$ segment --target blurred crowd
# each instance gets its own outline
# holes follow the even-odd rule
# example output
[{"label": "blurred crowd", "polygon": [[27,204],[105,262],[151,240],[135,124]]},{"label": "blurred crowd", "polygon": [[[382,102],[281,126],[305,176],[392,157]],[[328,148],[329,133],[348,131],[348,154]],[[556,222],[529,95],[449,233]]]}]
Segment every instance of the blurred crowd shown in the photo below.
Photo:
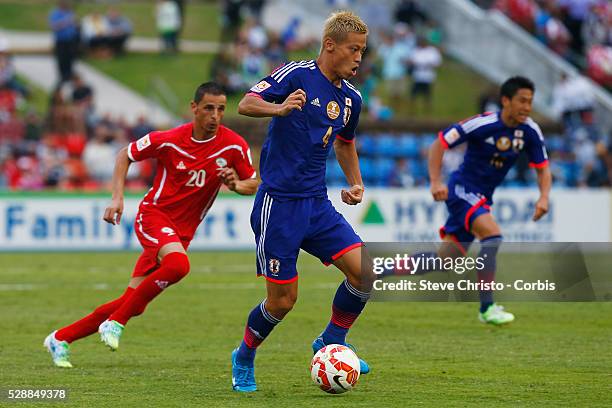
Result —
[{"label": "blurred crowd", "polygon": [[[414,0],[403,0],[394,5],[385,2],[369,5],[368,16],[391,15],[393,21],[372,21],[368,47],[358,75],[354,80],[362,92],[366,112],[374,120],[390,120],[401,108],[409,107],[409,112],[404,109],[404,113],[415,112],[432,113],[432,96],[438,69],[442,63],[441,42],[441,31]],[[297,34],[303,21],[297,16],[290,18],[286,26],[276,32],[267,30],[262,23],[261,12],[265,2],[261,0],[225,0],[223,38],[233,46],[221,49],[213,64],[211,77],[224,86],[227,94],[241,94],[274,69],[292,59],[307,59],[319,53],[320,38],[302,38]],[[328,0],[332,9],[352,6],[352,0]]]},{"label": "blurred crowd", "polygon": [[70,0],[59,0],[56,7],[49,12],[48,21],[49,27],[53,33],[54,43],[54,54],[57,62],[60,82],[69,81],[72,76],[74,63],[79,55],[84,52],[98,58],[110,58],[124,53],[125,45],[132,32],[132,23],[128,18],[122,15],[117,7],[110,6],[106,14],[96,12],[86,15],[79,21],[74,11]]},{"label": "blurred crowd", "polygon": [[612,90],[612,3],[608,0],[474,0],[483,7],[493,7],[500,10],[556,53],[581,69],[596,82]]},{"label": "blurred crowd", "polygon": [[[72,69],[52,93],[44,116],[36,112],[28,104],[29,92],[17,79],[7,45],[0,40],[0,189],[23,190],[59,189],[64,190],[96,190],[109,188],[115,155],[120,148],[154,129],[144,115],[134,124],[96,112],[94,90]],[[398,116],[407,103],[411,111],[431,110],[431,97],[439,67],[443,64],[441,31],[413,0],[401,0],[393,8],[386,2],[372,4],[371,15],[383,15],[388,10],[393,21],[371,22],[372,35],[358,75],[354,80],[362,93],[365,109],[362,117],[384,122]],[[269,31],[263,26],[261,16],[264,0],[224,0],[223,5],[223,39],[231,44],[216,57],[211,77],[222,84],[229,94],[241,94],[276,67],[300,55],[310,58],[318,52],[318,38],[303,39],[298,36],[301,21],[296,16],[279,32]],[[563,133],[546,135],[555,183],[567,186],[610,186],[612,159],[610,141],[600,135],[593,120],[593,101],[581,77],[562,77],[555,90],[555,110],[563,124]],[[419,187],[427,184],[427,150],[435,135],[405,132],[387,133],[366,132],[357,137],[364,181],[369,185],[391,187]],[[176,51],[178,34],[182,25],[182,2],[158,1],[156,11],[165,16],[167,24],[157,25],[170,53]],[[146,189],[154,174],[154,163],[146,161],[131,167],[127,188]],[[523,157],[507,177],[506,186],[536,185],[533,174]],[[476,109],[481,112],[499,109],[498,88],[494,87],[481,96]],[[341,169],[332,156],[328,164],[327,180],[332,186],[345,184]],[[444,169],[448,174],[461,163],[463,151],[455,148],[445,156]],[[74,17],[58,20],[56,41],[72,31],[65,31],[74,21]],[[79,39],[87,29],[85,17],[78,28]],[[116,13],[116,9],[109,9],[109,15]]]},{"label": "blurred crowd", "polygon": [[[42,116],[29,106],[27,90],[13,77],[2,76],[4,70],[0,69],[0,118],[0,189],[25,190],[59,189],[67,191],[109,189],[116,154],[120,148],[154,129],[143,115],[134,126],[122,120],[98,115],[95,110],[93,90],[76,73],[51,94],[46,115]],[[142,162],[131,168],[128,180],[128,188],[144,189],[153,177],[152,163]],[[2,64],[4,53],[0,52],[0,64]]]},{"label": "blurred crowd", "polygon": [[[59,0],[56,7],[48,14],[48,25],[53,33],[54,43],[54,52],[57,62],[60,82],[68,81],[72,76],[74,63],[79,55],[85,53],[94,58],[106,59],[124,55],[126,44],[133,32],[133,25],[129,18],[122,14],[118,6],[114,5],[109,6],[106,13],[93,12],[84,16],[79,20],[73,8],[73,0]],[[171,54],[178,52],[179,46],[179,36],[184,24],[184,0],[157,0],[154,9],[156,25],[160,40],[162,53]]]}]

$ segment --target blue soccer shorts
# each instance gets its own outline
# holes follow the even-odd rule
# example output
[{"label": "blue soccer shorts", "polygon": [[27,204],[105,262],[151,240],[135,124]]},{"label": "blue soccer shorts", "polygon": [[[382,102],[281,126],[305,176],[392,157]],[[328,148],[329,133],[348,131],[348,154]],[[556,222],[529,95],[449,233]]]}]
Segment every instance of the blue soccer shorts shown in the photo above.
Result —
[{"label": "blue soccer shorts", "polygon": [[255,235],[257,260],[257,274],[262,275],[269,281],[282,284],[293,282],[298,278],[296,264],[300,248],[320,259],[324,264],[329,265],[346,253],[355,248],[361,247],[364,243],[340,213],[337,212],[328,198],[301,198],[295,199],[272,197],[266,192],[260,189],[256,196],[251,217],[251,226]]},{"label": "blue soccer shorts", "polygon": [[463,253],[467,252],[475,237],[471,232],[471,226],[473,221],[482,214],[490,213],[491,203],[484,195],[475,188],[461,183],[455,183],[451,182],[448,187],[449,189],[448,198],[445,203],[449,214],[446,223],[440,230],[441,239],[447,236],[458,244],[459,248]]}]

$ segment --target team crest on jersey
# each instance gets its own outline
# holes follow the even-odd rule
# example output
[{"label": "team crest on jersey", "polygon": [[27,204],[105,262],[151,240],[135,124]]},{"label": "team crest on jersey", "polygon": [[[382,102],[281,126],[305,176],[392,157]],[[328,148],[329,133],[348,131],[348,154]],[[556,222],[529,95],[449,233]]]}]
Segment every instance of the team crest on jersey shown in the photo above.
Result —
[{"label": "team crest on jersey", "polygon": [[517,129],[516,131],[515,129],[514,136],[516,138],[522,138],[524,135],[524,131],[519,129]]},{"label": "team crest on jersey", "polygon": [[497,140],[496,145],[497,149],[501,151],[507,151],[511,146],[511,142],[509,138],[505,136],[503,136]]},{"label": "team crest on jersey", "polygon": [[346,126],[349,121],[351,113],[351,108],[347,106],[346,105],[344,109],[343,122],[345,126]]},{"label": "team crest on jersey", "polygon": [[137,141],[136,146],[138,151],[141,151],[145,149],[152,144],[151,143],[151,142],[149,134],[148,134],[144,136]]},{"label": "team crest on jersey", "polygon": [[327,113],[329,118],[333,120],[337,119],[339,117],[340,113],[340,108],[338,103],[334,101],[330,101],[327,105]]},{"label": "team crest on jersey", "polygon": [[221,157],[220,157],[215,160],[217,161],[215,161],[218,167],[222,168],[227,166],[227,160]]},{"label": "team crest on jersey", "polygon": [[262,80],[262,81],[255,85],[250,89],[253,92],[260,93],[267,89],[271,87],[271,84],[264,80]]},{"label": "team crest on jersey", "polygon": [[459,132],[454,128],[453,128],[447,132],[443,137],[447,144],[452,144],[458,140],[459,140],[460,136]]},{"label": "team crest on jersey", "polygon": [[277,275],[280,271],[280,261],[277,259],[270,259],[269,262],[269,270],[272,275]]}]

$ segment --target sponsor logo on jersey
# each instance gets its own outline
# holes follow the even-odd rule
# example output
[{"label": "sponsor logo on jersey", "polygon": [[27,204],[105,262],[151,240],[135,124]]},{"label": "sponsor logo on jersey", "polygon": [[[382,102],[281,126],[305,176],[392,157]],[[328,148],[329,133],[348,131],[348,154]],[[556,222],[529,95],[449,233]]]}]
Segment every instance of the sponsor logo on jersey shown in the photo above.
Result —
[{"label": "sponsor logo on jersey", "polygon": [[140,151],[144,150],[146,148],[151,145],[151,142],[149,134],[147,134],[138,140],[136,144],[137,150]]},{"label": "sponsor logo on jersey", "polygon": [[176,169],[181,170],[185,170],[186,168],[186,167],[183,161],[180,161],[178,165],[177,164]]},{"label": "sponsor logo on jersey", "polygon": [[168,227],[164,227],[160,230],[164,233],[169,236],[171,236],[176,235],[175,231],[172,228]]},{"label": "sponsor logo on jersey", "polygon": [[452,144],[458,140],[459,140],[460,136],[459,131],[458,133],[457,129],[454,128],[450,130],[444,135],[444,139],[449,145]]},{"label": "sponsor logo on jersey", "polygon": [[220,157],[215,160],[217,161],[215,161],[218,167],[222,168],[227,166],[227,160],[221,157]]},{"label": "sponsor logo on jersey", "polygon": [[484,141],[487,143],[493,145],[495,145],[495,141],[493,137],[492,136],[488,138]]},{"label": "sponsor logo on jersey", "polygon": [[278,274],[280,270],[280,261],[277,259],[270,259],[269,262],[269,270],[272,275],[278,275]]},{"label": "sponsor logo on jersey", "polygon": [[511,142],[509,138],[505,136],[503,136],[497,140],[496,145],[497,149],[501,151],[505,151],[509,149],[511,146]]},{"label": "sponsor logo on jersey", "polygon": [[309,103],[314,106],[321,107],[321,105],[318,97],[314,99]]},{"label": "sponsor logo on jersey", "polygon": [[524,131],[519,129],[516,129],[514,133],[514,137],[518,138],[522,138],[524,135]]},{"label": "sponsor logo on jersey", "polygon": [[327,114],[330,119],[334,120],[338,118],[340,114],[340,108],[338,103],[334,101],[330,101],[327,105]]},{"label": "sponsor logo on jersey", "polygon": [[352,102],[351,98],[347,97],[345,99],[345,105],[349,107],[352,107]]},{"label": "sponsor logo on jersey", "polygon": [[271,84],[264,80],[262,80],[262,81],[255,85],[250,89],[251,91],[256,93],[260,93],[267,89],[271,87]]}]

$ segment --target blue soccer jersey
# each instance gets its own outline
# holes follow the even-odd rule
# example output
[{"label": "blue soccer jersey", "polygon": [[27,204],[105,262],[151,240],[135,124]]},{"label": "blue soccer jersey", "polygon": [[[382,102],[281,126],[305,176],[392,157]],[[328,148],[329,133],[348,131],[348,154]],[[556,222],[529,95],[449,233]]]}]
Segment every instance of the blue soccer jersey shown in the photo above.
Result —
[{"label": "blue soccer jersey", "polygon": [[542,133],[538,125],[530,118],[524,123],[514,128],[504,125],[499,112],[479,115],[454,125],[439,134],[439,139],[444,148],[452,148],[467,141],[467,148],[462,165],[451,174],[448,183],[448,197],[445,203],[448,211],[448,219],[440,231],[441,238],[449,235],[460,244],[461,251],[467,251],[471,243],[475,238],[471,231],[472,222],[480,216],[490,212],[490,207],[493,203],[492,196],[495,189],[501,183],[521,152],[526,151],[531,167],[545,167],[548,161]]},{"label": "blue soccer jersey", "polygon": [[301,89],[306,92],[306,103],[302,110],[294,110],[286,117],[274,117],[270,124],[267,138],[263,146],[260,159],[261,188],[273,197],[301,198],[316,197],[326,197],[325,173],[327,157],[335,139],[339,138],[346,142],[352,142],[354,138],[362,103],[360,94],[355,87],[343,79],[339,88],[322,74],[314,60],[287,63],[251,88],[249,95],[261,97],[266,101],[280,104],[294,91]]},{"label": "blue soccer jersey", "polygon": [[462,165],[451,175],[449,184],[454,183],[476,186],[484,196],[490,200],[496,187],[501,184],[507,173],[517,160],[519,155],[523,150],[527,153],[531,167],[543,167],[547,165],[548,159],[541,130],[537,123],[530,118],[524,123],[514,128],[506,126],[501,119],[500,112],[479,115],[454,125],[439,134],[439,140],[445,148],[452,148],[467,141],[467,148]]}]

